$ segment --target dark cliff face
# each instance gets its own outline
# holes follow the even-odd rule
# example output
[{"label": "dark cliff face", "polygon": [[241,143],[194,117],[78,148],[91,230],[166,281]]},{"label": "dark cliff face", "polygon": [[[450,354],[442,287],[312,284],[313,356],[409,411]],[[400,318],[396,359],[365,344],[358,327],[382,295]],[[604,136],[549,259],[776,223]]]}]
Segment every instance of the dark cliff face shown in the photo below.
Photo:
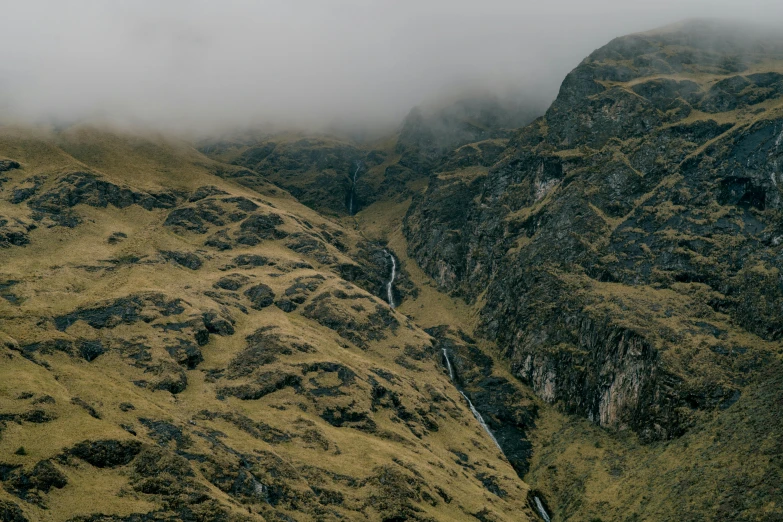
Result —
[{"label": "dark cliff face", "polygon": [[[620,38],[593,53],[565,78],[559,94],[545,116],[518,132],[489,171],[465,175],[455,171],[433,177],[426,192],[414,202],[404,224],[411,254],[442,288],[480,306],[484,334],[497,341],[511,360],[516,373],[543,398],[607,427],[630,427],[648,440],[679,435],[699,412],[729,404],[783,335],[783,277],[778,269],[783,258],[783,45],[780,40],[743,38],[715,25],[696,23],[678,29]],[[743,352],[744,362],[720,354]]]}]

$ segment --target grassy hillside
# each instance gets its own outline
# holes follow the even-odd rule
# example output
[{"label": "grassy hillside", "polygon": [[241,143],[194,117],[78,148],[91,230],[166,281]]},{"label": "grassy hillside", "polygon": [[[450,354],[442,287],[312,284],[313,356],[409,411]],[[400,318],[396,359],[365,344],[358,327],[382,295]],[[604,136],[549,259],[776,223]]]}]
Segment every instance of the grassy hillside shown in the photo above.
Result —
[{"label": "grassy hillside", "polygon": [[26,241],[1,248],[0,351],[0,512],[33,520],[334,520],[343,518],[377,520],[515,520],[533,515],[527,501],[528,489],[480,427],[443,370],[429,334],[385,302],[339,276],[352,265],[356,280],[371,280],[373,267],[355,263],[362,236],[317,214],[278,189],[261,185],[256,192],[214,175],[215,168],[230,169],[179,143],[77,127],[58,133],[5,128],[0,136],[0,154],[20,165],[2,173],[0,209],[6,228],[21,227]]}]

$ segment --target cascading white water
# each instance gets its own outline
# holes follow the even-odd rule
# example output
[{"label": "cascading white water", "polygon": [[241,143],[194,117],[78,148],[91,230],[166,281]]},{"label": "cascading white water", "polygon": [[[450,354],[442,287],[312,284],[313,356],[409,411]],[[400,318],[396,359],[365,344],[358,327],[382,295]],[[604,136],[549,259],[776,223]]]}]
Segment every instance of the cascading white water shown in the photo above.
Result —
[{"label": "cascading white water", "polygon": [[392,262],[392,268],[390,278],[386,285],[387,293],[387,299],[389,304],[391,308],[395,308],[393,293],[393,283],[396,277],[396,261],[393,255],[388,251],[384,249],[384,253],[389,256]]},{"label": "cascading white water", "polygon": [[[505,456],[504,451],[486,423],[481,415],[464,392],[458,389],[459,392],[467,402],[471,411],[476,419],[484,430],[490,437],[501,453]],[[534,499],[537,510],[545,522],[551,522],[551,519],[538,496],[535,496]],[[454,372],[448,354],[447,349],[443,347],[442,352],[451,381],[454,382]]]},{"label": "cascading white water", "polygon": [[450,378],[453,382],[454,380],[454,375],[451,363],[450,362],[446,348],[443,348],[442,351],[449,373]]},{"label": "cascading white water", "polygon": [[350,195],[349,210],[349,214],[353,216],[354,210],[354,198],[355,188],[357,176],[362,164],[359,162],[355,171],[352,178],[352,183]]},{"label": "cascading white water", "polygon": [[534,498],[536,506],[540,514],[545,521],[546,522],[552,522],[542,503],[538,496],[535,496]]},{"label": "cascading white water", "polygon": [[497,447],[503,454],[503,451],[500,445],[492,433],[490,429],[479,412],[475,408],[470,400],[465,394],[465,393],[460,390],[459,391],[468,404],[472,413],[479,423],[480,425],[490,437]]}]

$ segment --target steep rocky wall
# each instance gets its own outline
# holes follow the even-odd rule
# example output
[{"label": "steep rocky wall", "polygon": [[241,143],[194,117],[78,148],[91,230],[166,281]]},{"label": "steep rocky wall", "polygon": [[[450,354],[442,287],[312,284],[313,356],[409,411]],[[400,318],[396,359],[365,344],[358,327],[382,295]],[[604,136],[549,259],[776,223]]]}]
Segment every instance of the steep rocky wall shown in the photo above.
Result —
[{"label": "steep rocky wall", "polygon": [[[750,351],[780,340],[783,315],[783,214],[781,210],[783,151],[783,79],[780,41],[756,48],[745,39],[716,47],[708,45],[722,28],[695,24],[685,50],[678,31],[619,38],[595,52],[565,78],[558,97],[545,116],[518,132],[495,165],[482,175],[432,175],[428,190],[413,202],[405,221],[410,254],[442,288],[480,307],[483,333],[502,346],[518,374],[543,398],[605,426],[632,428],[646,439],[667,438],[682,432],[692,412],[717,407],[731,395],[739,380],[715,355],[728,337]],[[672,299],[674,306],[654,301]]]}]

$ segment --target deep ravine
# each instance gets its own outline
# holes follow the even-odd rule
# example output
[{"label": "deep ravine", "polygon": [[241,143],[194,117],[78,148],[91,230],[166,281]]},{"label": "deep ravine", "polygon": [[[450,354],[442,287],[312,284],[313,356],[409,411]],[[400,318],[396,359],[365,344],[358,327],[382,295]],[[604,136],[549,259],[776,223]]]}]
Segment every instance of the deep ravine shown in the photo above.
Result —
[{"label": "deep ravine", "polygon": [[545,521],[546,522],[550,522],[551,520],[539,497],[535,496],[534,498],[536,507],[538,511],[541,516]]},{"label": "deep ravine", "polygon": [[[504,457],[508,460],[504,450],[494,435],[481,414],[474,406],[472,402],[466,394],[459,387],[455,378],[453,367],[449,358],[448,350],[443,347],[442,352],[444,362],[449,374],[450,379],[456,388],[466,401],[472,413],[482,428],[491,439]],[[551,522],[551,518],[538,495],[534,495],[532,501],[535,508],[542,519],[546,522]]]},{"label": "deep ravine", "polygon": [[472,413],[482,428],[488,435],[501,452],[505,455],[502,448],[487,424],[486,423],[481,415],[464,392],[457,387],[454,377],[453,369],[449,359],[447,350],[444,347],[443,352],[444,359],[449,372],[450,378],[457,389],[466,401]]}]

